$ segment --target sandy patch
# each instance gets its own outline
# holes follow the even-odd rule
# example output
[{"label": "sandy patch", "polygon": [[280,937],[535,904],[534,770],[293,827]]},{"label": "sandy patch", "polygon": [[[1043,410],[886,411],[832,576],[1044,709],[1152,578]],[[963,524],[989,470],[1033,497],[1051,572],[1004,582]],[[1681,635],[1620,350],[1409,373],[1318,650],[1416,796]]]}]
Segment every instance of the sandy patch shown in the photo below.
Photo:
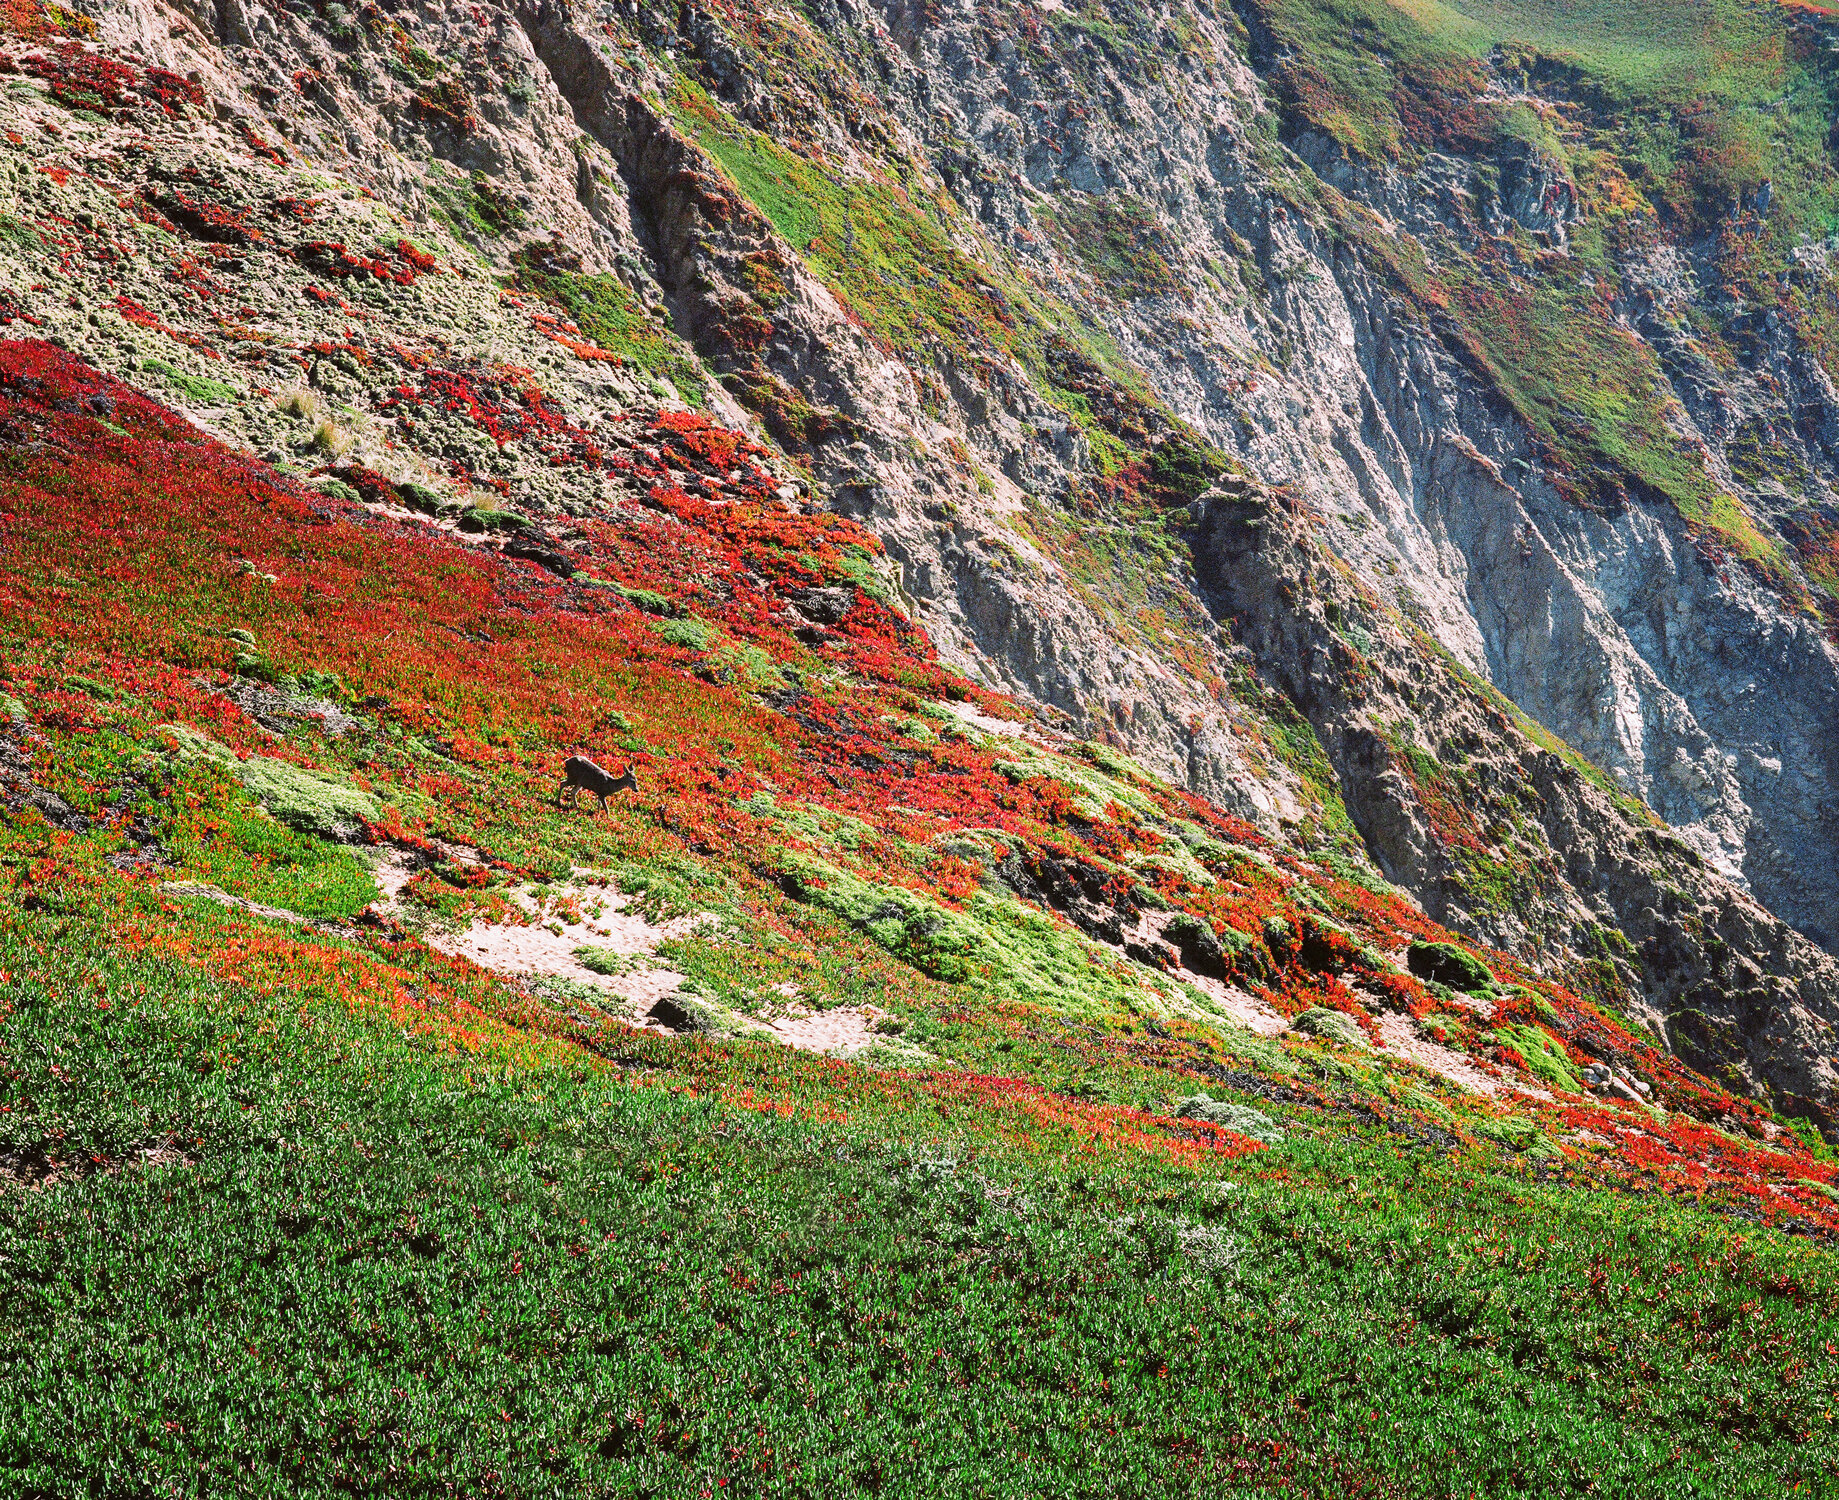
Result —
[{"label": "sandy patch", "polygon": [[881,1038],[871,1028],[887,1014],[871,1006],[841,1007],[815,1012],[801,1006],[791,1006],[781,1015],[765,1022],[766,1028],[777,1040],[792,1048],[848,1057],[865,1049]]},{"label": "sandy patch", "polygon": [[999,718],[983,713],[970,703],[959,701],[942,701],[935,705],[946,710],[962,723],[987,734],[1033,741],[1044,746],[1054,746],[1056,737],[1042,726],[1032,721],[1017,721]]},{"label": "sandy patch", "polygon": [[[395,911],[400,893],[419,868],[398,851],[392,850],[376,865],[373,875],[382,897],[376,904],[381,910]],[[458,851],[451,846],[436,844],[457,863],[475,864],[479,862],[476,857],[463,859],[458,857]]]},{"label": "sandy patch", "polygon": [[[421,865],[394,850],[379,863],[374,875],[382,894],[375,909],[398,920],[410,916],[409,930],[430,948],[507,977],[553,977],[592,987],[620,1005],[610,1007],[621,1024],[675,1035],[676,1029],[647,1013],[680,990],[685,977],[651,958],[661,943],[686,936],[712,917],[707,912],[656,923],[629,909],[632,898],[612,887],[574,883],[540,889],[530,884],[501,889],[525,921],[470,923],[462,932],[420,927],[421,913],[409,913],[400,902],[400,893]],[[757,1022],[761,1032],[792,1048],[849,1058],[888,1038],[872,1029],[888,1015],[872,1005],[815,1010],[798,1000],[798,986],[784,983],[772,987],[789,1003]],[[176,895],[194,895],[255,915],[361,939],[357,931],[238,897],[203,883],[176,881],[162,887]],[[594,949],[611,959],[612,974],[588,967],[577,955],[580,949]],[[480,864],[476,851],[442,844],[441,855],[460,864]]]},{"label": "sandy patch", "polygon": [[[504,893],[528,917],[528,924],[473,922],[463,933],[410,929],[430,948],[506,976],[562,978],[595,987],[643,1012],[679,989],[684,977],[648,958],[662,942],[687,935],[707,917],[704,913],[656,924],[624,908],[630,900],[611,888],[566,886],[540,892],[533,886],[514,887]],[[353,940],[363,939],[357,929],[249,900],[204,883],[184,880],[162,882],[162,890],[174,895],[199,897],[235,910]],[[374,905],[380,912],[401,919],[400,892],[416,870],[398,854],[381,863],[374,876],[384,896]],[[619,973],[604,974],[586,966],[576,955],[581,948],[594,948],[630,961]],[[578,922],[568,920],[559,910],[571,900],[588,915]],[[658,1023],[642,1019],[634,1023],[655,1027]]]},{"label": "sandy patch", "polygon": [[1290,1026],[1289,1020],[1267,1003],[1228,983],[1183,969],[1175,972],[1174,978],[1207,996],[1210,1009],[1223,1014],[1238,1024],[1262,1037],[1272,1037],[1287,1031]]},{"label": "sandy patch", "polygon": [[1394,1012],[1384,1012],[1376,1019],[1383,1049],[1406,1058],[1469,1091],[1493,1098],[1505,1090],[1550,1102],[1553,1097],[1549,1092],[1527,1084],[1497,1077],[1483,1071],[1466,1055],[1428,1040],[1419,1034],[1415,1023],[1409,1016]]},{"label": "sandy patch", "polygon": [[[636,913],[617,910],[629,899],[610,889],[565,886],[546,897],[529,887],[512,888],[506,896],[531,917],[527,926],[474,921],[463,933],[426,932],[422,937],[431,948],[465,958],[493,972],[510,975],[557,977],[595,987],[627,1001],[641,1012],[680,988],[684,976],[647,960],[662,942],[689,935],[704,919],[703,913],[656,924]],[[616,910],[573,923],[554,912],[555,904],[572,896],[583,903],[589,897],[603,901]],[[596,948],[635,961],[624,973],[604,974],[583,964],[576,952],[583,948]]]},{"label": "sandy patch", "polygon": [[[560,934],[543,925],[504,925],[475,922],[462,933],[423,932],[422,940],[438,951],[465,958],[486,969],[500,974],[562,978],[625,995],[630,989],[635,1000],[642,991],[654,999],[677,988],[682,976],[658,969],[607,976],[587,967],[575,954],[583,946],[612,946],[584,926],[560,923]],[[683,933],[663,932],[656,941]],[[624,949],[629,955],[642,950]]]},{"label": "sandy patch", "polygon": [[[1170,1007],[1190,1019],[1225,1018],[1263,1037],[1272,1037],[1289,1029],[1289,1020],[1271,1006],[1230,983],[1179,966],[1166,975],[1130,959],[1124,943],[1113,943],[1091,936],[1090,943],[1139,968],[1144,977],[1144,992],[1157,1004]],[[1125,939],[1147,945],[1161,941],[1166,919],[1144,910]],[[1190,987],[1205,997],[1205,1004],[1196,1007],[1191,998],[1181,993],[1180,986]]]},{"label": "sandy patch", "polygon": [[[656,1028],[658,1023],[643,1019],[644,1012],[682,986],[683,976],[649,959],[661,943],[686,936],[709,917],[705,912],[656,924],[628,907],[632,899],[612,887],[572,883],[540,889],[533,885],[512,886],[502,893],[527,918],[523,923],[474,921],[464,931],[450,932],[430,928],[417,934],[429,947],[502,975],[558,978],[593,987],[625,1002],[638,1013],[631,1023]],[[393,855],[380,865],[375,878],[384,894],[378,908],[400,916],[399,895],[416,868],[401,855]],[[576,954],[586,947],[625,961],[617,973],[603,973],[584,964]],[[462,864],[478,863],[477,852],[442,845],[442,853]]]}]

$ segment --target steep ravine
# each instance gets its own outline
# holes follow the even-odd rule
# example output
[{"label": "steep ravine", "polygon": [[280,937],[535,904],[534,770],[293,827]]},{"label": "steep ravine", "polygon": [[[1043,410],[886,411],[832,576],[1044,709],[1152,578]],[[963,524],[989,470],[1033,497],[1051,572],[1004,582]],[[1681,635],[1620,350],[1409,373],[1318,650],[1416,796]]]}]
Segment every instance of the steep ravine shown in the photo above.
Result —
[{"label": "steep ravine", "polygon": [[[900,565],[902,586],[925,624],[958,665],[1089,728],[1095,716],[1151,726],[1134,737],[1149,763],[1248,816],[1266,817],[1288,804],[1280,774],[1274,795],[1253,777],[1213,703],[1182,674],[1142,653],[1105,645],[1107,626],[1055,581],[1056,568],[1003,524],[1003,511],[1028,492],[1052,494],[1086,458],[1082,440],[1014,365],[955,385],[948,414],[927,414],[913,370],[862,333],[765,218],[723,184],[716,167],[613,66],[565,10],[543,0],[518,12],[537,57],[581,126],[611,154],[626,189],[634,228],[670,301],[675,325],[733,386],[766,382],[793,391],[829,417],[816,442],[781,426],[773,433],[808,458],[833,505],[873,525]],[[747,289],[747,267],[765,255],[787,281],[787,296],[772,309],[770,331],[737,336],[736,320],[759,316]],[[1004,482],[992,495],[981,494],[963,465],[940,462],[940,449],[973,442]],[[1211,733],[1188,726],[1216,719]]]},{"label": "steep ravine", "polygon": [[[1304,506],[1259,487],[1238,485],[1206,497],[1195,506],[1196,547],[1216,608],[1236,621],[1259,664],[1304,709],[1335,764],[1350,811],[1389,877],[1421,895],[1428,912],[1514,950],[1537,951],[1557,943],[1586,953],[1600,931],[1621,934],[1605,957],[1616,975],[1607,986],[1697,1068],[1817,1114],[1830,1109],[1839,1075],[1831,1060],[1839,1018],[1839,963],[1718,874],[1684,843],[1545,744],[1450,662],[1425,651],[1412,628],[1348,573],[1324,547]],[[1516,870],[1516,901],[1492,912],[1473,907],[1473,875],[1479,859]]]}]

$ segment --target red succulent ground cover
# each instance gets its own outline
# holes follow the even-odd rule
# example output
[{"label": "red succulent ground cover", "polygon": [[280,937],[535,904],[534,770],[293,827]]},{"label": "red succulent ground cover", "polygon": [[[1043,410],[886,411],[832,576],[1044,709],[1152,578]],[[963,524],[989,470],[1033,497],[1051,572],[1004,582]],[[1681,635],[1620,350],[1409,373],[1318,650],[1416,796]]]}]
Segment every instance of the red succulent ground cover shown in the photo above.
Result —
[{"label": "red succulent ground cover", "polygon": [[93,20],[55,4],[45,4],[38,0],[0,0],[0,30],[11,32],[28,41],[38,41],[54,36],[77,38],[93,37],[96,28]]},{"label": "red succulent ground cover", "polygon": [[[168,115],[204,105],[204,92],[189,80],[160,68],[139,68],[91,50],[78,40],[57,41],[49,51],[29,54],[17,61],[17,70],[39,78],[49,86],[52,96],[67,107],[101,112],[129,108],[154,108]],[[35,35],[57,34],[47,19]],[[14,64],[7,60],[4,71],[14,71]]]},{"label": "red succulent ground cover", "polygon": [[[506,796],[548,797],[563,753],[580,749],[620,764],[636,728],[643,806],[658,846],[721,859],[738,874],[768,929],[783,923],[779,881],[800,836],[749,804],[757,791],[859,819],[872,829],[853,858],[868,877],[952,906],[977,892],[978,870],[936,843],[954,829],[1002,830],[1034,871],[1075,866],[1116,872],[1165,848],[1162,834],[1117,802],[1095,813],[1051,775],[1018,776],[979,738],[923,728],[928,703],[956,699],[1011,719],[1019,710],[943,668],[924,633],[857,580],[880,547],[851,521],[790,500],[764,448],[695,414],[657,413],[609,451],[512,371],[482,378],[435,370],[402,388],[401,403],[462,402],[479,426],[606,475],[607,504],[591,517],[527,525],[503,550],[301,485],[207,437],[155,402],[41,341],[0,342],[0,613],[7,636],[34,644],[12,672],[55,732],[74,743],[98,729],[95,698],[59,689],[45,652],[143,702],[147,723],[198,723],[235,750],[307,761],[309,751],[267,735],[224,695],[232,625],[253,630],[276,671],[336,673],[377,717],[441,738],[466,777],[424,771],[420,787],[437,812],[388,815],[369,836],[411,844],[504,826]],[[1447,1019],[1453,1046],[1513,1062],[1477,1016],[1377,958],[1415,939],[1454,940],[1416,909],[1270,846],[1253,829],[1199,799],[1143,778],[1133,787],[1156,811],[1250,857],[1215,862],[1209,885],[1149,863],[1121,882],[1254,945],[1231,977],[1287,1014],[1327,1005],[1374,1032],[1376,1008]],[[1484,955],[1506,991],[1494,1019],[1541,1028],[1577,1063],[1607,1058],[1651,1081],[1666,1117],[1574,1096],[1514,1107],[1563,1132],[1556,1173],[1671,1194],[1741,1200],[1756,1217],[1839,1224],[1839,1207],[1818,1188],[1836,1173],[1787,1139],[1769,1148],[1765,1113],[1690,1071],[1590,1002],[1498,953]],[[1027,1080],[970,1074],[899,1074],[802,1059],[833,1108],[883,1093],[1112,1149],[1186,1153],[1254,1148],[1219,1128],[1063,1097]],[[367,959],[302,938],[249,939],[208,956],[244,979],[310,969],[335,990],[423,1017],[461,1045],[510,1003],[466,965],[383,935]],[[1206,1077],[1214,1055],[1203,1027],[1071,1028],[1023,1004],[980,1024],[1092,1058]],[[123,938],[146,946],[187,942],[154,905],[124,927]],[[792,606],[814,589],[849,590],[849,607],[821,626]],[[718,1050],[697,1043],[713,1088],[747,1090]],[[48,884],[99,878],[52,853],[33,879]],[[536,1006],[512,1022],[592,1045]],[[1329,1107],[1328,1091],[1300,1081],[1289,1092],[1303,1108]],[[784,675],[777,684],[749,683],[746,650]],[[352,470],[366,499],[389,498],[387,477]],[[659,613],[711,628],[700,647]]]}]

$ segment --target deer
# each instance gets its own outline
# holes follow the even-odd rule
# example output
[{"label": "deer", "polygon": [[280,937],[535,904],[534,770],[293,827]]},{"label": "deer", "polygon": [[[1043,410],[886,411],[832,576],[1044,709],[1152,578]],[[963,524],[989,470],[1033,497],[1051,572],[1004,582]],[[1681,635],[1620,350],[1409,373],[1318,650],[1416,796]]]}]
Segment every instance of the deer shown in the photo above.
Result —
[{"label": "deer", "polygon": [[[613,776],[590,759],[571,755],[564,763],[564,778],[556,793],[556,805],[578,807],[580,791],[584,790],[600,799],[601,809],[606,807],[608,797],[624,789],[639,790],[634,770],[631,766],[618,776]],[[564,803],[564,793],[570,794],[568,803]]]}]

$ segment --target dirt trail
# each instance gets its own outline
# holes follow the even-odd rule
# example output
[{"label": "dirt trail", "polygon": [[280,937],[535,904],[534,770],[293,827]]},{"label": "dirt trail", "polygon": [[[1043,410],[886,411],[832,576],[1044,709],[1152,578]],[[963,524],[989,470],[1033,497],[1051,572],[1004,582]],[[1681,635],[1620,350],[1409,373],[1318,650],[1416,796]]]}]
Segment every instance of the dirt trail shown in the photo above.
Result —
[{"label": "dirt trail", "polygon": [[1470,1091],[1491,1098],[1498,1097],[1503,1090],[1550,1102],[1553,1097],[1550,1092],[1509,1078],[1499,1078],[1484,1072],[1466,1055],[1428,1040],[1420,1035],[1411,1017],[1388,1011],[1378,1018],[1378,1027],[1385,1050],[1404,1057]]},{"label": "dirt trail", "polygon": [[[686,936],[712,917],[704,912],[656,923],[628,908],[633,899],[612,887],[586,883],[593,871],[578,868],[572,883],[541,888],[526,883],[502,892],[526,920],[495,922],[476,919],[461,931],[415,926],[416,936],[436,951],[459,957],[506,977],[553,977],[591,986],[624,1005],[618,1019],[628,1026],[671,1033],[675,1029],[646,1014],[659,1002],[677,993],[685,977],[651,958],[661,943]],[[760,1022],[763,1030],[788,1047],[849,1058],[881,1040],[872,1028],[887,1015],[871,1005],[815,1010],[792,998],[797,992],[786,986],[787,1006]],[[355,929],[314,921],[289,910],[262,905],[198,882],[166,882],[168,891],[201,897],[260,916],[357,937]],[[400,895],[418,867],[406,857],[392,852],[374,872],[381,894],[375,909],[399,920],[407,914]],[[442,854],[460,865],[481,863],[476,851],[442,845]],[[595,950],[601,966],[589,967],[578,955],[584,949]]]},{"label": "dirt trail", "polygon": [[767,1029],[781,1042],[796,1049],[827,1053],[839,1056],[851,1056],[874,1044],[878,1039],[872,1028],[886,1013],[871,1006],[842,1007],[814,1012],[794,1005],[779,1017],[766,1022]]},{"label": "dirt trail", "polygon": [[1261,1037],[1273,1037],[1289,1029],[1290,1021],[1273,1007],[1239,988],[1218,979],[1198,974],[1184,969],[1176,976],[1183,983],[1191,986],[1206,996],[1212,1008]]}]

